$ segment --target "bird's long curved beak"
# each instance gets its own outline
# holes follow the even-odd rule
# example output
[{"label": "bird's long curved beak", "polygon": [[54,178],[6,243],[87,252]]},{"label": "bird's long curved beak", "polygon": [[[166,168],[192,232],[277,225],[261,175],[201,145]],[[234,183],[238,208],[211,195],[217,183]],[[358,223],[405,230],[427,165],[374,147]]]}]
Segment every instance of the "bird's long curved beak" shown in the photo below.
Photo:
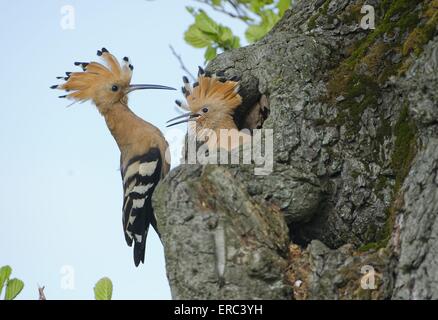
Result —
[{"label": "bird's long curved beak", "polygon": [[200,116],[199,114],[191,112],[187,112],[189,113],[186,113],[177,117],[171,119],[166,122],[166,123],[183,118],[187,118],[186,119],[167,125],[167,127],[170,127],[179,124],[184,123],[195,120],[196,118]]},{"label": "bird's long curved beak", "polygon": [[130,85],[128,89],[128,93],[136,90],[151,89],[171,90],[177,90],[174,88],[170,87],[161,85],[149,84],[132,84],[134,85]]}]

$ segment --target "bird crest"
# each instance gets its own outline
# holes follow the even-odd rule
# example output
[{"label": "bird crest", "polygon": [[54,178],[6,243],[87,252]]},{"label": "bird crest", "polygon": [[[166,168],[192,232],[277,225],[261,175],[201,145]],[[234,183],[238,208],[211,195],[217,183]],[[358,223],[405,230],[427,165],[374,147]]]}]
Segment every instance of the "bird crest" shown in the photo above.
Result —
[{"label": "bird crest", "polygon": [[242,98],[239,93],[239,77],[234,77],[230,79],[226,79],[223,72],[219,72],[215,74],[206,73],[200,66],[197,81],[192,86],[187,77],[183,77],[184,86],[182,87],[182,91],[185,97],[186,101],[176,100],[176,104],[181,108],[190,112],[170,120],[168,122],[185,117],[189,117],[187,119],[168,125],[171,126],[192,120],[196,120],[202,123],[204,116],[212,119],[219,118],[225,114],[232,115],[237,107],[242,104]]},{"label": "bird crest", "polygon": [[146,84],[130,85],[133,70],[133,66],[128,57],[124,57],[122,65],[107,49],[103,48],[97,51],[97,55],[103,59],[103,64],[95,61],[87,62],[75,62],[74,64],[82,68],[82,72],[66,72],[66,76],[56,78],[65,80],[65,83],[52,86],[52,89],[66,90],[67,94],[59,97],[82,102],[91,100],[98,106],[107,106],[120,101],[126,102],[126,98],[127,94],[135,90],[142,89],[159,89],[174,90],[174,88],[158,85]]},{"label": "bird crest", "polygon": [[65,83],[50,87],[56,89],[64,90],[68,92],[66,95],[59,97],[80,101],[92,100],[96,103],[109,103],[119,101],[126,93],[126,89],[129,87],[132,75],[133,67],[128,58],[124,57],[122,66],[113,55],[107,49],[103,48],[97,51],[97,55],[101,57],[105,64],[94,61],[88,62],[75,62],[74,65],[82,67],[82,72],[66,72],[66,76],[56,78],[65,80]]}]

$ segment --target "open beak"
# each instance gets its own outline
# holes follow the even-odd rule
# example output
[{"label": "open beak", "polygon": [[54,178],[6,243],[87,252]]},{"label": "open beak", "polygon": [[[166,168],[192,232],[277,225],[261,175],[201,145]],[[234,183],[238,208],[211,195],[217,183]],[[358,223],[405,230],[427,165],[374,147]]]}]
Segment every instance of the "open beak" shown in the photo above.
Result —
[{"label": "open beak", "polygon": [[128,93],[129,93],[136,90],[151,89],[171,90],[176,90],[176,89],[171,87],[159,85],[149,84],[133,84],[135,85],[130,85],[128,89]]},{"label": "open beak", "polygon": [[185,123],[189,121],[192,121],[199,117],[200,115],[196,113],[189,112],[169,120],[166,123],[183,118],[185,118],[184,120],[178,121],[174,123],[167,125],[167,127],[170,127],[178,124]]}]

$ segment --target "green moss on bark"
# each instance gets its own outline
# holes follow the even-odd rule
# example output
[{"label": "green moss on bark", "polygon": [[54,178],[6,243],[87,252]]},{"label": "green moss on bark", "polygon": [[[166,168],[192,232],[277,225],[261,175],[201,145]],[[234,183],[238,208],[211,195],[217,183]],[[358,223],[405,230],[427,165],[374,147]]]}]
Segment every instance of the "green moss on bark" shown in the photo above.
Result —
[{"label": "green moss on bark", "polygon": [[331,1],[332,0],[326,0],[324,4],[320,7],[317,13],[311,17],[308,21],[307,28],[309,31],[314,29],[316,26],[318,18],[322,15],[325,16],[327,15],[328,7]]},{"label": "green moss on bark", "polygon": [[415,125],[409,114],[409,109],[408,104],[405,104],[402,109],[398,120],[394,128],[395,142],[392,157],[391,166],[396,176],[396,181],[394,189],[394,193],[398,192],[405,178],[409,172],[410,167],[416,153],[417,148],[416,141],[416,130]]},{"label": "green moss on bark", "polygon": [[[409,67],[413,61],[412,55],[419,55],[422,51],[425,44],[438,34],[438,0],[413,1],[409,0],[384,0],[376,11],[379,17],[376,22],[378,26],[365,37],[357,42],[350,50],[351,54],[341,62],[331,73],[327,88],[328,93],[325,102],[336,105],[339,111],[334,125],[342,126],[346,129],[345,136],[354,139],[361,127],[360,122],[364,113],[367,108],[378,108],[382,85],[392,76],[401,76]],[[387,220],[384,228],[375,232],[377,241],[361,246],[361,252],[386,246],[391,235],[393,228],[397,210],[395,204],[400,196],[400,190],[404,180],[408,174],[417,149],[416,127],[409,115],[409,104],[401,107],[397,121],[386,119],[384,114],[379,114],[379,124],[376,131],[376,136],[371,146],[371,153],[365,161],[385,165],[389,163],[395,177],[395,183],[386,176],[380,176],[375,180],[374,191],[383,199],[382,191],[392,187],[393,202],[387,209]],[[388,140],[394,141],[392,152],[389,159],[385,159],[383,147]],[[341,22],[350,21],[357,21],[353,11],[350,18],[341,18]],[[341,95],[344,99],[338,99]]]}]

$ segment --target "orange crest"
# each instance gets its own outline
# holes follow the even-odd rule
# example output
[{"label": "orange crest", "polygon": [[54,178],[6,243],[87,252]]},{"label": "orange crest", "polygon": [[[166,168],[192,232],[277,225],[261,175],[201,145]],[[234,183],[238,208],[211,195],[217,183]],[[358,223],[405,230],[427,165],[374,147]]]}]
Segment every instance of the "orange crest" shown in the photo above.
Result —
[{"label": "orange crest", "polygon": [[205,73],[205,71],[199,66],[198,81],[191,85],[186,77],[183,78],[184,84],[182,90],[186,98],[187,104],[180,101],[175,102],[179,106],[194,113],[199,112],[202,108],[207,106],[221,112],[234,111],[242,102],[242,98],[239,94],[239,79],[235,77],[229,80],[225,78],[223,73],[219,73],[211,75]]},{"label": "orange crest", "polygon": [[58,77],[58,79],[64,79],[66,82],[60,85],[51,86],[52,89],[57,89],[64,90],[71,93],[59,97],[80,101],[92,100],[96,104],[114,103],[125,96],[129,87],[131,81],[133,66],[129,63],[129,59],[125,57],[121,66],[116,58],[104,48],[96,52],[104,61],[106,65],[94,61],[90,62],[75,62],[74,65],[82,67],[83,72],[67,72],[65,77]]}]

